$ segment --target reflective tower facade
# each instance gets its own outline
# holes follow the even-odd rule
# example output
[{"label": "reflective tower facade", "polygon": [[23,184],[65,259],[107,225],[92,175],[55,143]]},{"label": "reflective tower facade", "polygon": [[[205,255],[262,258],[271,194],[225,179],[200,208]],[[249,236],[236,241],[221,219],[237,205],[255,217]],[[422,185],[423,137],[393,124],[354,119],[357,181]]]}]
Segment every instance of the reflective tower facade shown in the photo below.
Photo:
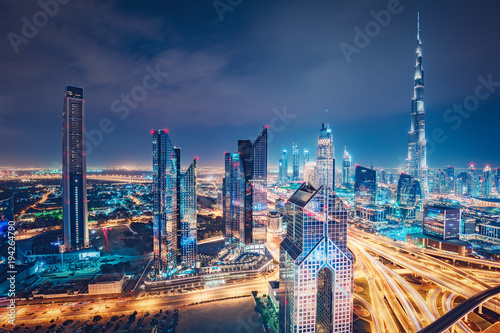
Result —
[{"label": "reflective tower facade", "polygon": [[492,175],[492,171],[491,167],[488,165],[484,168],[483,172],[483,176],[482,193],[483,196],[487,197],[491,196],[492,192],[493,179]]},{"label": "reflective tower facade", "polygon": [[266,126],[253,143],[249,140],[238,140],[238,153],[225,153],[225,176],[223,180],[223,213],[224,231],[226,243],[235,243],[242,246],[248,246],[252,249],[264,250],[267,234],[267,128]]},{"label": "reflective tower facade", "polygon": [[285,217],[287,225],[287,235],[280,245],[280,259],[279,326],[280,332],[352,332],[352,321],[353,257],[347,249],[347,229],[348,211],[344,203],[327,187],[323,186],[317,190],[311,184],[303,183],[299,189],[291,196],[285,206]]},{"label": "reflective tower facade", "polygon": [[63,196],[63,242],[62,249],[66,251],[82,249],[89,246],[87,203],[86,172],[85,139],[85,122],[84,118],[85,114],[85,103],[83,93],[83,88],[74,86],[66,86],[63,114],[63,154],[62,158],[63,164],[62,172]]},{"label": "reflective tower facade", "polygon": [[283,149],[282,154],[282,156],[279,162],[279,180],[280,182],[287,181],[288,179],[288,151],[285,149]]},{"label": "reflective tower facade", "polygon": [[350,173],[351,161],[351,157],[347,151],[345,146],[344,151],[342,169],[342,185],[346,186],[350,185]]},{"label": "reflective tower facade", "polygon": [[292,180],[296,181],[300,180],[299,173],[299,151],[298,146],[295,142],[292,147],[293,160],[292,179]]},{"label": "reflective tower facade", "polygon": [[172,143],[166,130],[152,131],[153,141],[153,230],[154,264],[156,276],[168,277],[177,271],[178,259],[178,219],[179,215],[178,206],[178,173],[180,172],[178,168],[178,157],[179,153]]},{"label": "reflective tower facade", "polygon": [[323,122],[318,139],[318,144],[316,166],[316,187],[326,186],[334,190],[335,182],[335,160],[334,155],[333,136],[330,124]]},{"label": "reflective tower facade", "polygon": [[245,208],[244,204],[245,196],[245,180],[243,168],[239,153],[225,153],[225,176],[223,180],[223,221],[225,242],[229,244],[232,243],[244,246]]},{"label": "reflective tower facade", "polygon": [[414,74],[414,93],[411,105],[411,129],[409,133],[408,155],[407,162],[407,173],[413,177],[421,180],[425,193],[428,187],[428,173],[426,157],[426,145],[425,122],[424,95],[424,72],[422,60],[422,47],[419,17],[418,19],[418,28],[416,54],[416,62]]},{"label": "reflective tower facade", "polygon": [[197,159],[194,159],[185,173],[182,174],[180,181],[180,226],[181,230],[180,243],[181,261],[183,266],[191,267],[195,265],[197,256],[197,198],[196,187],[197,183],[196,172],[196,165]]},{"label": "reflective tower facade", "polygon": [[355,201],[355,207],[361,206],[372,205],[376,204],[377,190],[377,181],[376,183],[377,176],[375,170],[359,166],[356,166],[355,173],[355,183],[354,187]]}]

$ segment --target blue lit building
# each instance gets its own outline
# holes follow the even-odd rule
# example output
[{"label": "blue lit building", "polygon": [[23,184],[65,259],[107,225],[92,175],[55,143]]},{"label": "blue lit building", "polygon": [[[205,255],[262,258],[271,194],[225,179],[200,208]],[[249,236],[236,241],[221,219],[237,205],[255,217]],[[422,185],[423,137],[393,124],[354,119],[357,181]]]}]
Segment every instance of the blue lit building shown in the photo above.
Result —
[{"label": "blue lit building", "polygon": [[85,102],[83,92],[83,88],[74,86],[66,86],[63,113],[62,179],[62,188],[63,242],[61,250],[65,252],[75,250],[83,249],[89,246],[89,239],[87,205],[86,167],[85,144]]},{"label": "blue lit building", "polygon": [[288,179],[288,151],[285,149],[283,149],[282,154],[282,156],[279,161],[279,181],[282,182],[287,181]]},{"label": "blue lit building", "polygon": [[453,239],[458,239],[460,231],[461,215],[461,210],[443,206],[424,206],[423,225],[423,234],[444,240]]},{"label": "blue lit building", "polygon": [[238,153],[225,153],[225,176],[223,180],[223,214],[224,234],[226,243],[233,243],[252,251],[263,251],[267,236],[267,131],[267,127],[265,127],[254,142],[243,140],[238,140]]},{"label": "blue lit building", "polygon": [[168,277],[177,272],[180,267],[190,267],[194,265],[196,260],[196,219],[197,213],[196,198],[196,159],[183,175],[180,170],[181,150],[173,145],[166,129],[152,131],[153,143],[153,230],[154,265],[156,277]]},{"label": "blue lit building", "polygon": [[292,179],[293,181],[297,181],[300,180],[299,171],[299,152],[298,145],[295,143],[293,143],[292,150],[293,158]]},{"label": "blue lit building", "polygon": [[196,163],[197,159],[194,159],[184,174],[183,172],[180,182],[180,226],[181,232],[180,241],[181,263],[184,267],[192,267],[195,265],[197,257],[197,198],[196,187],[197,183],[196,168]]},{"label": "blue lit building", "polygon": [[375,170],[363,167],[357,165],[355,169],[355,183],[354,187],[355,201],[355,207],[366,205],[376,205],[377,189],[377,181],[376,183],[377,176]]},{"label": "blue lit building", "polygon": [[347,248],[347,232],[348,210],[340,198],[325,185],[317,189],[310,184],[305,183],[290,197],[285,207],[285,217],[287,228],[286,238],[280,244],[279,319],[279,332],[352,332],[353,326],[353,257]]},{"label": "blue lit building", "polygon": [[347,151],[345,146],[344,151],[342,169],[342,185],[348,187],[350,186],[350,173],[351,161],[351,157]]}]

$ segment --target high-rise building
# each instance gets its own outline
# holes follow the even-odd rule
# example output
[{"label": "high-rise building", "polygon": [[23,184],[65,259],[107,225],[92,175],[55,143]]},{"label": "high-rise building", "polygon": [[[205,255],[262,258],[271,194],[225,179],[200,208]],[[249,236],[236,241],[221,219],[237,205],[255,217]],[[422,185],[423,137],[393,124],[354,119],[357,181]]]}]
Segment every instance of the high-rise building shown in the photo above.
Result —
[{"label": "high-rise building", "polygon": [[248,250],[263,251],[267,236],[267,221],[267,127],[265,127],[253,143],[249,140],[238,140],[238,153],[225,153],[225,177],[223,181],[223,215],[224,231],[226,243],[232,243],[241,246],[246,246]]},{"label": "high-rise building", "polygon": [[492,186],[493,182],[492,171],[491,167],[488,165],[484,168],[483,173],[483,178],[482,191],[481,195],[487,197],[491,196],[492,192]]},{"label": "high-rise building", "polygon": [[86,167],[85,144],[85,102],[83,94],[83,88],[74,86],[66,86],[63,113],[63,135],[62,160],[63,164],[62,171],[62,183],[63,191],[62,196],[63,202],[62,206],[63,214],[63,243],[60,250],[67,252],[68,251],[81,249],[89,246],[88,218],[87,209]]},{"label": "high-rise building", "polygon": [[423,234],[426,235],[436,237],[443,240],[452,239],[457,239],[460,231],[461,213],[460,209],[438,206],[424,206],[423,227]]},{"label": "high-rise building", "polygon": [[467,189],[466,194],[470,197],[477,197],[479,194],[479,180],[480,180],[479,176],[475,172],[475,168],[473,164],[472,163],[469,167],[467,174],[466,187]]},{"label": "high-rise building", "polygon": [[296,181],[300,180],[299,171],[299,152],[298,145],[295,143],[293,143],[292,149],[293,159],[292,180],[294,181]]},{"label": "high-rise building", "polygon": [[225,176],[223,179],[223,217],[224,235],[226,243],[238,244],[239,245],[244,246],[245,242],[244,238],[245,230],[245,207],[244,203],[245,189],[245,180],[243,168],[239,153],[225,153]]},{"label": "high-rise building", "polygon": [[279,162],[279,180],[280,182],[287,181],[288,179],[288,151],[285,149],[283,149],[282,154],[282,156]]},{"label": "high-rise building", "polygon": [[397,191],[397,202],[398,206],[413,207],[421,211],[422,199],[422,191],[420,181],[407,174],[401,174],[398,182]]},{"label": "high-rise building", "polygon": [[495,169],[495,173],[496,171],[494,182],[495,180],[495,186],[497,190],[497,194],[498,192],[500,195],[500,169],[496,168]]},{"label": "high-rise building", "polygon": [[174,147],[166,130],[158,130],[152,131],[153,141],[153,232],[154,264],[155,274],[159,277],[167,277],[177,272],[178,260],[178,219],[179,219],[178,202],[179,201],[178,182],[180,170],[178,168],[178,158],[181,152]]},{"label": "high-rise building", "polygon": [[299,189],[291,196],[286,205],[285,216],[287,227],[286,237],[280,245],[279,319],[279,332],[352,332],[353,320],[352,314],[353,298],[353,257],[347,248],[347,232],[348,210],[340,198],[336,196],[332,189],[324,186],[318,189],[307,183],[303,183]]},{"label": "high-rise building", "polygon": [[318,139],[318,144],[316,166],[316,187],[319,188],[322,186],[326,186],[334,190],[335,186],[335,164],[333,140],[333,136],[330,124],[323,122]]},{"label": "high-rise building", "polygon": [[460,197],[464,195],[464,182],[462,177],[457,177],[455,181],[455,196],[456,196]]},{"label": "high-rise building", "polygon": [[408,155],[407,162],[407,173],[413,177],[421,180],[425,196],[428,190],[428,174],[426,156],[425,112],[424,105],[424,71],[422,61],[422,47],[420,25],[418,17],[416,57],[416,62],[414,76],[414,93],[411,105],[411,129],[409,133]]},{"label": "high-rise building", "polygon": [[308,161],[304,166],[304,180],[306,183],[315,184],[316,184],[316,162],[314,162]]},{"label": "high-rise building", "polygon": [[180,182],[180,226],[181,234],[179,238],[180,240],[181,264],[186,267],[191,267],[195,265],[197,257],[197,197],[196,188],[197,184],[196,165],[197,159],[195,158],[187,169],[185,173],[182,174]]},{"label": "high-rise building", "polygon": [[345,186],[349,186],[350,184],[350,173],[351,161],[351,157],[347,151],[345,146],[343,158],[342,173],[342,185]]},{"label": "high-rise building", "polygon": [[309,163],[309,151],[308,149],[304,149],[303,153],[304,157],[303,159],[304,161],[304,166],[308,161]]},{"label": "high-rise building", "polygon": [[193,267],[196,261],[197,214],[196,175],[196,158],[190,165],[185,173],[181,173],[181,149],[173,145],[167,130],[152,130],[153,150],[153,234],[154,268],[157,278],[168,277],[176,273],[179,267]]},{"label": "high-rise building", "polygon": [[363,167],[356,165],[355,172],[355,184],[354,186],[355,204],[356,207],[361,206],[372,205],[376,205],[377,189],[377,184],[376,180],[377,178],[375,170]]}]

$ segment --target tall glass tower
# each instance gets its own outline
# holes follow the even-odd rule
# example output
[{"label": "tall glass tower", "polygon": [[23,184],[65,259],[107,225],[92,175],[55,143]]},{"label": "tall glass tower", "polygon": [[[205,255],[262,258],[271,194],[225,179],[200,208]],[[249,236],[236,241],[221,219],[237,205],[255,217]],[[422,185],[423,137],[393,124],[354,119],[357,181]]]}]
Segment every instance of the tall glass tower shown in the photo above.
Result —
[{"label": "tall glass tower", "polygon": [[347,232],[348,210],[342,201],[330,188],[323,186],[318,189],[307,183],[303,183],[299,189],[291,196],[285,207],[285,217],[287,225],[287,235],[280,245],[279,332],[352,332],[353,320],[352,312],[353,300],[353,257],[347,248]]},{"label": "tall glass tower", "polygon": [[351,161],[351,157],[347,151],[345,146],[343,158],[342,173],[342,185],[347,186],[351,185],[350,184],[350,173]]},{"label": "tall glass tower", "polygon": [[234,243],[243,247],[245,243],[244,239],[245,229],[245,207],[244,203],[245,197],[245,181],[244,172],[239,153],[225,153],[225,176],[223,179],[223,223],[225,242],[228,244]]},{"label": "tall glass tower", "polygon": [[180,155],[180,151],[174,147],[166,130],[157,130],[152,132],[153,140],[153,234],[154,260],[154,266],[155,272],[158,277],[167,277],[173,274],[177,271],[178,259],[178,234],[177,234],[179,211],[178,210],[178,189],[177,185],[178,177],[178,155]]},{"label": "tall glass tower", "polygon": [[355,201],[355,205],[356,207],[360,206],[375,205],[377,196],[377,181],[376,183],[377,176],[375,170],[359,166],[356,166],[355,173],[355,183],[354,187]]},{"label": "tall glass tower", "polygon": [[408,174],[421,180],[424,191],[424,193],[428,193],[428,173],[426,157],[425,113],[424,104],[424,72],[422,60],[422,47],[420,25],[418,16],[416,58],[416,62],[414,74],[414,93],[411,105],[411,129],[409,133],[408,155],[407,162],[407,170]]},{"label": "tall glass tower", "polygon": [[282,154],[282,156],[279,162],[279,180],[280,182],[289,180],[288,179],[288,151],[285,149],[283,149]]},{"label": "tall glass tower", "polygon": [[249,250],[263,250],[267,235],[267,130],[266,126],[254,142],[250,140],[238,140],[238,153],[225,153],[225,176],[223,180],[223,215],[224,231],[226,243],[233,243],[243,246],[247,246]]},{"label": "tall glass tower", "polygon": [[333,190],[335,185],[335,160],[334,155],[333,136],[330,124],[323,122],[318,139],[318,144],[316,166],[316,187],[327,186]]},{"label": "tall glass tower", "polygon": [[63,114],[63,145],[62,149],[63,153],[62,159],[63,163],[62,173],[63,195],[63,244],[61,250],[66,251],[82,249],[89,246],[88,220],[87,211],[86,165],[85,148],[85,122],[84,117],[85,113],[84,109],[85,103],[83,93],[83,88],[74,86],[66,86]]},{"label": "tall glass tower", "polygon": [[197,159],[195,158],[187,169],[185,173],[182,174],[180,181],[180,224],[181,232],[180,241],[181,261],[183,266],[191,267],[195,265],[197,256],[197,199],[196,186],[197,182],[196,171],[196,165]]},{"label": "tall glass tower", "polygon": [[293,159],[293,167],[292,172],[293,170],[292,176],[292,180],[296,181],[300,180],[299,173],[299,152],[298,145],[295,143],[294,142],[292,147]]}]

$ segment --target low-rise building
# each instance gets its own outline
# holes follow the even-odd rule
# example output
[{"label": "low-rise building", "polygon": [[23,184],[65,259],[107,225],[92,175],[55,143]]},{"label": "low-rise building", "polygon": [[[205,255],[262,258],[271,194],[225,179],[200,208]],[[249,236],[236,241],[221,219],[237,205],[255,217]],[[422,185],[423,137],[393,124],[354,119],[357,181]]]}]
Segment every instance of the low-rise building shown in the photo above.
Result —
[{"label": "low-rise building", "polygon": [[89,294],[112,294],[121,293],[123,289],[125,280],[125,274],[121,273],[117,273],[115,274],[108,274],[98,275],[94,280],[89,283],[88,288]]},{"label": "low-rise building", "polygon": [[472,246],[467,242],[456,239],[452,239],[444,240],[436,237],[425,235],[421,233],[415,233],[411,234],[406,234],[406,242],[420,247],[427,248],[435,250],[464,256],[468,256],[472,255]]},{"label": "low-rise building", "polygon": [[279,281],[269,281],[269,287],[268,285],[269,291],[269,298],[275,309],[278,309],[279,307]]}]

